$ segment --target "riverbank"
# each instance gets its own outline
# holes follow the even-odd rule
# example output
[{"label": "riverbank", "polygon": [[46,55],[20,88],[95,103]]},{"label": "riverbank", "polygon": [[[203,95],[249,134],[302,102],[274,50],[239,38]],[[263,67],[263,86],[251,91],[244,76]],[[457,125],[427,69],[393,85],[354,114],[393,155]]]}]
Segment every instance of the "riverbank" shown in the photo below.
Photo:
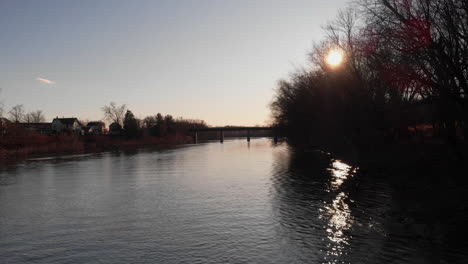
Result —
[{"label": "riverbank", "polygon": [[105,135],[95,135],[80,137],[82,136],[70,135],[41,136],[41,140],[35,140],[19,144],[13,148],[0,147],[0,163],[7,163],[24,160],[30,158],[36,158],[54,155],[64,155],[90,153],[94,153],[113,150],[125,150],[149,147],[162,147],[170,145],[175,145],[191,143],[193,139],[189,136],[178,134],[161,137],[146,137],[131,139],[127,139],[120,137],[113,137]]}]

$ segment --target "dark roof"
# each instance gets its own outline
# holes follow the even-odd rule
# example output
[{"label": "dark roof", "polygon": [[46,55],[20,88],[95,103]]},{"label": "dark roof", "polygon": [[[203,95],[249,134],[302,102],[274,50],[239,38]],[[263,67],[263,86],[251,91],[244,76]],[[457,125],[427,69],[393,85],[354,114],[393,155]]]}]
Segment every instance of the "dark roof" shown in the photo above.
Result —
[{"label": "dark roof", "polygon": [[55,118],[54,121],[57,120],[61,122],[62,124],[66,124],[70,125],[74,123],[76,120],[79,124],[79,122],[77,118]]},{"label": "dark roof", "polygon": [[90,122],[86,125],[89,127],[90,126],[101,126],[99,125],[104,126],[104,123],[99,121],[93,121],[95,122]]},{"label": "dark roof", "polygon": [[6,118],[2,117],[0,117],[0,122],[11,123],[11,121]]},{"label": "dark roof", "polygon": [[51,123],[17,123],[17,125],[23,128],[27,128],[42,129],[50,129],[51,127]]}]

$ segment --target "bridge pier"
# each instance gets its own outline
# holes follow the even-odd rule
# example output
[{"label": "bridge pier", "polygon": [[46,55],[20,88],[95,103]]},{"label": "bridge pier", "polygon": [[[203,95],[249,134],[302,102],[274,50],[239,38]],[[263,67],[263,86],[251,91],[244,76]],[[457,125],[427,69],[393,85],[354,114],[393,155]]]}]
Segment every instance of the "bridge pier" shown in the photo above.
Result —
[{"label": "bridge pier", "polygon": [[250,135],[250,130],[247,130],[247,142],[250,142],[250,138],[251,140]]},{"label": "bridge pier", "polygon": [[198,133],[196,130],[193,137],[194,144],[197,144],[198,142]]},{"label": "bridge pier", "polygon": [[219,132],[220,136],[220,143],[223,143],[224,141],[224,130],[220,130]]}]

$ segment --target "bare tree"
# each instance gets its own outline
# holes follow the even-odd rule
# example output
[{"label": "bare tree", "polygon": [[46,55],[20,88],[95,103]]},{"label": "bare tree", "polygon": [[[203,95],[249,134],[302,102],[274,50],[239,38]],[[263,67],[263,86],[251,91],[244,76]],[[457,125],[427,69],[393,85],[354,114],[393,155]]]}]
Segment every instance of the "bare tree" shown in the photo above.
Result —
[{"label": "bare tree", "polygon": [[377,36],[378,50],[371,56],[375,58],[381,57],[382,51],[390,55],[382,61],[380,69],[385,73],[389,86],[397,88],[399,92],[406,93],[406,98],[428,103],[436,110],[438,116],[433,116],[433,122],[441,122],[445,136],[452,145],[457,145],[457,126],[461,127],[465,138],[468,138],[468,58],[468,15],[468,6],[465,1],[455,0],[443,0],[435,1],[423,0],[405,1],[383,0],[365,0],[361,5],[367,26],[371,28],[372,35]]},{"label": "bare tree", "polygon": [[47,121],[44,115],[42,110],[35,110],[37,111],[33,111],[26,114],[24,118],[25,122],[30,123],[39,123]]},{"label": "bare tree", "polygon": [[26,123],[32,123],[32,115],[31,117],[30,113],[26,113],[23,117],[22,121]]},{"label": "bare tree", "polygon": [[20,104],[12,107],[10,111],[8,112],[11,120],[13,122],[18,122],[16,123],[23,121],[25,115],[24,112],[24,108],[22,104]]},{"label": "bare tree", "polygon": [[112,102],[108,105],[104,106],[101,108],[104,114],[104,119],[110,122],[117,123],[121,125],[122,125],[127,108],[128,107],[124,104],[119,106],[114,102]]},{"label": "bare tree", "polygon": [[[4,106],[3,101],[0,101],[0,117],[4,117],[3,116],[4,107],[3,109]],[[1,87],[0,89],[0,93],[2,91]]]}]

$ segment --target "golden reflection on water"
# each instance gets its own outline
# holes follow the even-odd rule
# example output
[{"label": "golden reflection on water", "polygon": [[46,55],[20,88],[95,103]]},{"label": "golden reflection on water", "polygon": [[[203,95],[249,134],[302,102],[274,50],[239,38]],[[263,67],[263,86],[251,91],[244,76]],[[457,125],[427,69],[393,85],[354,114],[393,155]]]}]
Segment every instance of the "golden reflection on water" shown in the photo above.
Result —
[{"label": "golden reflection on water", "polygon": [[328,244],[328,249],[327,256],[340,256],[344,250],[344,246],[349,245],[349,238],[344,232],[349,229],[353,225],[353,221],[351,217],[351,212],[348,205],[345,201],[347,196],[344,192],[340,192],[335,198],[330,205],[325,205],[326,212],[329,218],[328,221],[328,226],[326,230],[327,234],[327,238],[333,243]]},{"label": "golden reflection on water", "polygon": [[[327,246],[327,255],[325,259],[329,263],[338,263],[337,257],[341,256],[345,250],[345,246],[349,245],[349,241],[350,237],[345,234],[346,230],[352,228],[353,220],[351,216],[351,211],[346,201],[349,195],[341,190],[329,204],[325,204],[324,208],[325,213],[322,217],[327,219],[327,228],[326,226],[327,237],[330,242]],[[345,180],[352,176],[357,171],[350,166],[336,159],[332,164],[332,166],[329,170],[331,175],[331,191],[338,191],[339,187],[343,184]]]},{"label": "golden reflection on water", "polygon": [[334,160],[332,164],[332,168],[328,169],[331,173],[332,178],[331,181],[331,185],[333,190],[337,190],[345,180],[355,172],[355,168],[353,171],[352,167],[338,160]]}]

